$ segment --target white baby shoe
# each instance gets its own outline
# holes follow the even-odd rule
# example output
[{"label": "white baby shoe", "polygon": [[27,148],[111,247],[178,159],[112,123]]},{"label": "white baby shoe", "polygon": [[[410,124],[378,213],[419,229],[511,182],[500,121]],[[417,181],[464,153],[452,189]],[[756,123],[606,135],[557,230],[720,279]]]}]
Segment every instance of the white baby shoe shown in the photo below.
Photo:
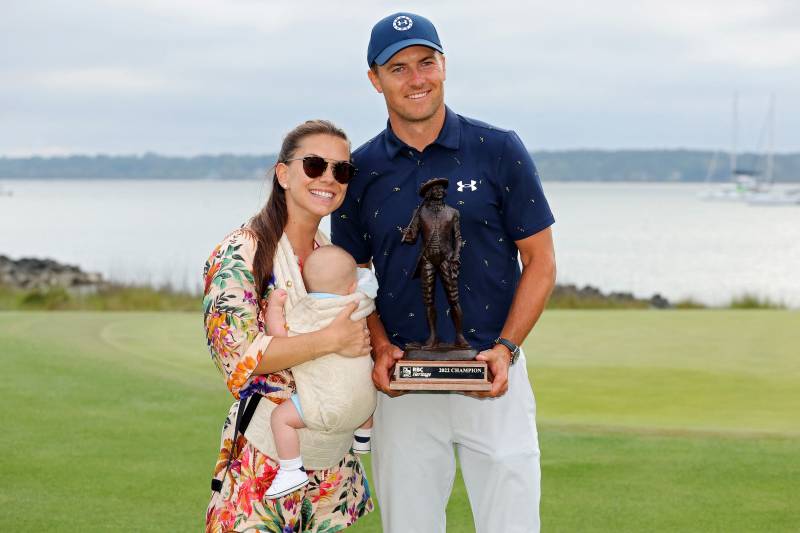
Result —
[{"label": "white baby shoe", "polygon": [[271,499],[276,499],[293,492],[301,488],[309,483],[309,479],[305,470],[302,466],[295,469],[286,469],[281,466],[266,493],[266,498]]},{"label": "white baby shoe", "polygon": [[366,454],[371,452],[371,429],[357,429],[354,433],[354,438],[352,447],[354,454]]}]

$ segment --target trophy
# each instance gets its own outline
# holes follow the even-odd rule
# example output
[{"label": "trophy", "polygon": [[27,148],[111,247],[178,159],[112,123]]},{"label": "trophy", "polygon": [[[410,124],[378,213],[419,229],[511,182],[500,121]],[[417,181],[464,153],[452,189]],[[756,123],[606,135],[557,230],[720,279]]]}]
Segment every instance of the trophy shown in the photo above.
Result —
[{"label": "trophy", "polygon": [[[444,203],[448,178],[433,178],[422,184],[419,193],[423,200],[413,213],[410,223],[402,232],[402,243],[414,245],[421,233],[422,245],[413,276],[421,279],[422,294],[430,336],[424,343],[410,343],[406,345],[403,358],[396,362],[390,390],[424,390],[483,391],[491,389],[490,375],[485,361],[475,361],[478,351],[470,347],[463,334],[462,320],[463,314],[459,303],[458,280],[460,265],[460,254],[463,243],[460,232],[458,210]],[[442,283],[449,305],[449,313],[455,328],[455,343],[440,343],[436,328],[435,285],[437,276]]]}]

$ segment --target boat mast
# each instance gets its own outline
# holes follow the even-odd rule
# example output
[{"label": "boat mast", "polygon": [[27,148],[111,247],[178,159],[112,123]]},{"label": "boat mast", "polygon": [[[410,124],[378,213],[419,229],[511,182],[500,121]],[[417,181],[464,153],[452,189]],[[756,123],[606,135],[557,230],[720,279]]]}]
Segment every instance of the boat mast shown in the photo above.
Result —
[{"label": "boat mast", "polygon": [[773,92],[770,96],[767,121],[768,119],[767,143],[766,166],[765,172],[766,176],[766,182],[771,185],[773,181],[773,173],[774,163],[773,159],[775,115],[775,96]]},{"label": "boat mast", "polygon": [[732,111],[732,140],[731,138],[732,145],[730,157],[730,170],[731,176],[735,176],[737,168],[737,152],[738,130],[738,91],[734,92]]}]

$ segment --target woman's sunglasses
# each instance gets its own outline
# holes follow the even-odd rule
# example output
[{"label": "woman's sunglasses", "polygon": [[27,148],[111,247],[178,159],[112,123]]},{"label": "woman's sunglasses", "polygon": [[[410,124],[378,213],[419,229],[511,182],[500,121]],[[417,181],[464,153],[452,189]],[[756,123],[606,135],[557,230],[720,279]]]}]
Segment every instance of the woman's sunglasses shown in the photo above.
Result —
[{"label": "woman's sunglasses", "polygon": [[299,158],[288,159],[284,161],[286,163],[299,160],[303,161],[303,170],[308,177],[313,179],[321,177],[328,167],[329,163],[332,165],[332,173],[335,180],[340,183],[346,185],[352,180],[356,173],[356,169],[353,164],[347,161],[327,160],[319,156],[311,155]]}]

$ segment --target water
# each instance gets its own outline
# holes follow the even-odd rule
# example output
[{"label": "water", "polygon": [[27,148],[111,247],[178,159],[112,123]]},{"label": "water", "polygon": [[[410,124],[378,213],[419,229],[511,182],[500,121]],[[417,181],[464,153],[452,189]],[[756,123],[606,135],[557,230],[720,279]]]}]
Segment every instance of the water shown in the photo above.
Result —
[{"label": "water", "polygon": [[[696,197],[701,185],[671,184],[564,183],[546,182],[545,187],[557,220],[554,230],[559,282],[594,285],[605,291],[627,291],[646,298],[657,292],[672,300],[691,298],[710,304],[724,304],[737,295],[752,294],[800,307],[800,206],[758,207],[737,204],[700,202]],[[110,279],[159,285],[167,283],[179,288],[198,290],[204,261],[218,241],[249,218],[264,203],[268,190],[261,181],[75,181],[71,180],[31,181],[5,180],[2,185],[14,192],[13,197],[0,197],[0,253],[16,258],[24,256],[47,257],[81,266],[85,270],[101,272]],[[330,229],[326,219],[322,229]]]}]

